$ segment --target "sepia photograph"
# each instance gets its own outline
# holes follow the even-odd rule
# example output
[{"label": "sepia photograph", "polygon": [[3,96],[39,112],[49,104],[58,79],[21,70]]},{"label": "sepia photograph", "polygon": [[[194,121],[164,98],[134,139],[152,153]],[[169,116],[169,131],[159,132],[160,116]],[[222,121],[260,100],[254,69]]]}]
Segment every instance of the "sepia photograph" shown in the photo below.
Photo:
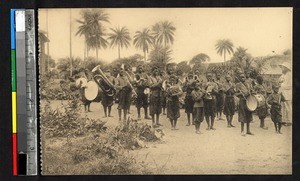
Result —
[{"label": "sepia photograph", "polygon": [[293,81],[292,32],[293,8],[93,8],[55,9],[38,9],[39,77],[41,157],[42,175],[203,175],[292,175],[292,99]]}]

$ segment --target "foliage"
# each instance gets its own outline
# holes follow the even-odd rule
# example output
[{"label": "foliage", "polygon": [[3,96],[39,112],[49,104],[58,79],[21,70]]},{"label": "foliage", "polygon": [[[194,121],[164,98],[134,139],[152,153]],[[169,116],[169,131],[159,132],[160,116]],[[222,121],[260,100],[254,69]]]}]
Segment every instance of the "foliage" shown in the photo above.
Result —
[{"label": "foliage", "polygon": [[174,40],[174,33],[176,29],[172,22],[168,21],[161,21],[152,26],[153,36],[155,40],[155,44],[158,45],[163,45],[165,46],[173,44]]},{"label": "foliage", "polygon": [[92,69],[98,65],[103,66],[104,64],[104,62],[100,60],[95,59],[97,58],[91,57],[87,57],[85,61],[81,62],[80,67],[84,69],[87,69],[91,71]]},{"label": "foliage", "polygon": [[288,49],[284,51],[283,54],[284,55],[291,55],[292,54],[291,49]]},{"label": "foliage", "polygon": [[242,47],[238,47],[234,53],[232,59],[231,59],[235,66],[236,66],[242,70],[244,72],[250,70],[252,66],[253,60],[252,56],[248,53],[247,54],[247,49],[246,49]]},{"label": "foliage", "polygon": [[135,48],[140,49],[144,52],[144,60],[147,61],[146,54],[147,53],[148,53],[149,48],[154,42],[154,37],[150,35],[150,30],[146,28],[144,28],[143,31],[136,31],[134,38],[133,44],[135,45]]},{"label": "foliage", "polygon": [[108,43],[106,39],[103,37],[106,35],[105,30],[105,28],[101,22],[109,22],[109,15],[102,9],[85,9],[81,11],[81,19],[83,20],[77,20],[77,21],[80,25],[76,34],[77,35],[84,35],[85,38],[85,42],[88,50],[93,49],[95,49],[97,58],[98,60],[98,49],[105,48],[107,48]]},{"label": "foliage", "polygon": [[200,64],[204,62],[209,62],[210,60],[210,58],[207,54],[201,53],[199,54],[198,54],[191,59],[190,64]]},{"label": "foliage", "polygon": [[115,67],[120,68],[122,64],[130,64],[132,68],[133,67],[137,67],[139,65],[143,65],[145,62],[142,61],[143,57],[143,56],[139,54],[136,54],[131,56],[118,59],[115,60],[111,63],[110,64],[111,67]]},{"label": "foliage", "polygon": [[82,60],[79,57],[75,58],[65,57],[67,58],[62,58],[58,60],[57,67],[58,70],[60,75],[61,75],[61,78],[67,79],[67,77],[69,77],[71,69],[70,70],[71,66],[71,62],[72,63],[73,71],[79,71],[80,67],[81,69],[81,64]]},{"label": "foliage", "polygon": [[110,46],[113,47],[117,46],[118,48],[118,57],[120,60],[120,48],[128,48],[130,45],[131,38],[128,29],[126,27],[122,27],[121,30],[118,26],[117,28],[111,28],[109,29],[113,32],[109,34],[108,40],[110,40]]},{"label": "foliage", "polygon": [[172,60],[172,58],[170,56],[172,52],[169,47],[164,47],[160,45],[154,45],[154,46],[151,51],[149,55],[149,60],[152,62],[162,62],[163,64],[167,64],[168,62]]},{"label": "foliage", "polygon": [[187,61],[183,61],[179,63],[178,62],[176,69],[176,74],[179,76],[181,76],[185,73],[187,73],[191,71],[191,67],[189,66]]},{"label": "foliage", "polygon": [[224,64],[226,60],[226,53],[230,54],[234,52],[233,47],[233,42],[232,44],[231,40],[227,39],[221,39],[223,40],[218,40],[215,46],[216,49],[218,54],[222,56],[223,54],[224,58]]},{"label": "foliage", "polygon": [[101,131],[106,130],[104,125],[105,123],[98,119],[97,120],[86,118],[87,117],[82,118],[80,112],[80,108],[81,103],[77,96],[73,95],[72,100],[67,101],[67,104],[65,105],[62,103],[60,107],[56,108],[52,108],[50,102],[46,100],[45,104],[41,112],[42,122],[41,120],[41,125],[47,137],[74,137],[82,135],[87,132],[97,132]]},{"label": "foliage", "polygon": [[153,128],[145,123],[138,123],[137,120],[129,119],[124,123],[123,123],[117,127],[116,127],[114,131],[110,132],[110,138],[114,139],[114,140],[119,142],[125,149],[135,149],[139,148],[144,147],[144,145],[143,141],[156,141],[160,140],[163,136],[164,135],[162,131],[161,130],[157,130]]}]

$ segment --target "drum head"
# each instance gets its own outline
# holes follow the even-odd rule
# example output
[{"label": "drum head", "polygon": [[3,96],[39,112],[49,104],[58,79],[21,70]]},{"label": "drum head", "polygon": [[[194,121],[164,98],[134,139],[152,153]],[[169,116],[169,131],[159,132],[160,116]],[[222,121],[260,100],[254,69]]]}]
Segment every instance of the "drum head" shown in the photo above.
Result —
[{"label": "drum head", "polygon": [[80,78],[75,81],[77,82],[75,82],[77,87],[79,87],[79,86],[81,82],[81,87],[85,87],[87,84],[87,80],[84,78]]},{"label": "drum head", "polygon": [[255,97],[256,96],[252,96],[252,95],[248,97],[247,101],[246,105],[247,103],[247,107],[249,111],[255,111],[258,105],[257,100]]},{"label": "drum head", "polygon": [[96,82],[92,81],[89,81],[86,86],[84,93],[85,93],[85,98],[90,101],[92,101],[98,96],[99,88]]}]

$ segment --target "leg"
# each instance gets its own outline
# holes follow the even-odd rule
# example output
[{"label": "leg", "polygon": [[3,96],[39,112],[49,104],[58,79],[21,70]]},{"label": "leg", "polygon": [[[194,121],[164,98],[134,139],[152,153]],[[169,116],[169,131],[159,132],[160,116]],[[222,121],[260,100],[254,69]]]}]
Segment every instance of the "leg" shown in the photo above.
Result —
[{"label": "leg", "polygon": [[227,127],[231,128],[229,127],[231,127],[230,122],[230,115],[226,115],[227,125]]},{"label": "leg", "polygon": [[210,130],[210,125],[209,116],[205,116],[205,117],[207,124],[207,129],[205,130]]},{"label": "leg", "polygon": [[105,117],[104,115],[104,118],[107,117],[107,107],[103,105],[104,113]]},{"label": "leg", "polygon": [[140,109],[138,106],[137,110],[138,116],[138,120],[141,120]]},{"label": "leg", "polygon": [[244,129],[244,127],[245,123],[241,122],[241,135],[244,136],[246,135]]},{"label": "leg", "polygon": [[250,123],[246,123],[247,127],[247,134],[252,135],[254,134],[250,132]]},{"label": "leg", "polygon": [[112,117],[111,114],[111,107],[113,106],[108,106],[108,117]]},{"label": "leg", "polygon": [[195,115],[193,110],[192,117],[192,125],[196,124],[195,123],[194,118],[195,120]]},{"label": "leg", "polygon": [[265,127],[265,119],[263,118],[260,119],[261,123],[261,128],[267,130],[269,128]]},{"label": "leg", "polygon": [[90,107],[90,102],[88,105],[88,112],[91,112]]},{"label": "leg", "polygon": [[127,117],[127,113],[130,111],[128,109],[124,109],[124,121],[126,121]]},{"label": "leg", "polygon": [[232,125],[233,115],[230,115],[230,125],[231,127],[235,127],[236,126]]},{"label": "leg", "polygon": [[280,121],[278,124],[278,133],[281,134],[282,134],[281,131],[282,123]]},{"label": "leg", "polygon": [[196,122],[195,123],[196,134],[199,134],[200,132],[199,133],[200,125],[198,121]]},{"label": "leg", "polygon": [[174,127],[173,120],[171,119],[169,119],[169,120],[171,124],[171,128],[173,131]]},{"label": "leg", "polygon": [[159,123],[159,114],[156,114],[156,123],[158,126],[162,126],[163,125]]},{"label": "leg", "polygon": [[119,122],[120,120],[121,122],[121,115],[122,109],[118,109]]},{"label": "leg", "polygon": [[151,119],[148,115],[148,108],[146,106],[144,107],[145,119]]},{"label": "leg", "polygon": [[186,126],[190,126],[190,115],[191,117],[190,113],[187,113],[188,122]]},{"label": "leg", "polygon": [[174,123],[173,126],[174,124],[174,129],[177,130],[179,129],[176,128],[177,120],[178,119],[174,119]]},{"label": "leg", "polygon": [[274,121],[274,125],[276,133],[278,133],[277,123],[275,122]]},{"label": "leg", "polygon": [[211,116],[211,129],[213,130],[217,130],[214,128],[214,124],[215,116]]},{"label": "leg", "polygon": [[152,125],[154,128],[155,124],[155,115],[151,115],[152,121]]}]

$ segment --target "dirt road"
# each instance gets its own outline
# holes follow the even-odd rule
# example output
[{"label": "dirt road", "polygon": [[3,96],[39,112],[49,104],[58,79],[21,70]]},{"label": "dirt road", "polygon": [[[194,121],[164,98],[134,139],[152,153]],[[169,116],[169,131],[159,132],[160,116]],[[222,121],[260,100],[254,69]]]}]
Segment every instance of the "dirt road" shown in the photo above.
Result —
[{"label": "dirt road", "polygon": [[[292,127],[282,127],[282,135],[275,133],[274,127],[269,117],[266,120],[266,125],[270,128],[266,130],[259,128],[259,119],[254,115],[254,123],[251,124],[251,130],[255,135],[240,136],[240,126],[237,121],[237,115],[235,115],[233,123],[236,127],[228,129],[225,120],[216,121],[215,126],[216,130],[207,131],[205,120],[201,126],[202,135],[195,134],[195,130],[194,126],[186,126],[186,116],[183,109],[181,111],[181,116],[178,122],[178,126],[179,130],[171,130],[170,125],[165,116],[161,116],[161,123],[165,126],[161,127],[165,134],[161,142],[147,143],[147,148],[131,151],[135,155],[137,160],[144,161],[155,174],[292,174]],[[89,118],[100,118],[107,121],[107,126],[114,126],[118,124],[116,105],[112,108],[114,118],[102,118],[103,114],[103,110],[100,103],[92,103],[91,108],[92,112],[86,113]],[[136,108],[132,105],[130,117],[136,118]],[[52,106],[59,106],[60,102],[56,101]],[[142,120],[151,124],[151,120]]]}]

